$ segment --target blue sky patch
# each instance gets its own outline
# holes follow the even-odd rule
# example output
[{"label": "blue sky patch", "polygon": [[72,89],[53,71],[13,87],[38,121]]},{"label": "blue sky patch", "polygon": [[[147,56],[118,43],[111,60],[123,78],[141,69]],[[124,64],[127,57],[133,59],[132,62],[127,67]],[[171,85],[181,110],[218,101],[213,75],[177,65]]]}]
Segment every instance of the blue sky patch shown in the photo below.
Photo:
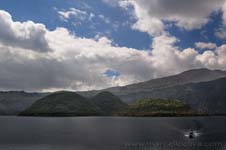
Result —
[{"label": "blue sky patch", "polygon": [[120,73],[114,70],[109,69],[105,71],[104,75],[106,75],[108,77],[116,77],[120,76]]}]

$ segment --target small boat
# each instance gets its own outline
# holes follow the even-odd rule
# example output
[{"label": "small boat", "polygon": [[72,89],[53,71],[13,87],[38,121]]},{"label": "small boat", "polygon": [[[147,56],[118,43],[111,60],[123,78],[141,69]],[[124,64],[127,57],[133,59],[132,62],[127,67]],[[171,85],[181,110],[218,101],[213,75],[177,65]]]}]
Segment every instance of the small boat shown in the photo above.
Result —
[{"label": "small boat", "polygon": [[197,137],[201,134],[196,131],[187,131],[189,132],[185,133],[185,137],[190,138],[188,139],[192,139]]}]

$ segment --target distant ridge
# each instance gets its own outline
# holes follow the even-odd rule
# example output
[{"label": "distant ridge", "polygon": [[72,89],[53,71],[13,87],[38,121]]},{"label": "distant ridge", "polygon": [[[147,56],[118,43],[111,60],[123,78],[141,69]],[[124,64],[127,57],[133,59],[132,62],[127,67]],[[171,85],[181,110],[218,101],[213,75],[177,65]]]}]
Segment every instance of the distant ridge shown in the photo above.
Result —
[{"label": "distant ridge", "polygon": [[15,115],[29,107],[29,106],[37,100],[43,97],[48,95],[50,93],[30,93],[22,91],[4,91],[0,92],[0,115]]},{"label": "distant ridge", "polygon": [[[226,77],[226,71],[216,70],[211,70],[203,68],[201,69],[195,69],[183,72],[179,74],[171,76],[160,78],[154,79],[144,82],[129,85],[121,87],[114,87],[106,89],[104,89],[104,91],[108,91],[119,97],[125,102],[130,103],[140,99],[146,98],[140,94],[144,92],[147,93],[157,89],[161,89],[175,86],[180,85],[191,83],[197,83],[201,82],[210,81]],[[87,97],[91,97],[102,91],[103,90],[97,90],[98,91],[77,92],[80,94]],[[134,97],[135,93],[137,95]]]},{"label": "distant ridge", "polygon": [[[225,78],[221,78],[216,80],[205,82],[196,83],[192,83],[170,87],[162,89],[158,89],[154,90],[151,92],[147,92],[139,93],[144,97],[148,98],[150,97],[154,98],[171,99],[177,99],[182,101],[188,104],[197,110],[211,114],[222,114],[226,115],[226,76]],[[130,96],[136,96],[136,94],[132,95]]]}]

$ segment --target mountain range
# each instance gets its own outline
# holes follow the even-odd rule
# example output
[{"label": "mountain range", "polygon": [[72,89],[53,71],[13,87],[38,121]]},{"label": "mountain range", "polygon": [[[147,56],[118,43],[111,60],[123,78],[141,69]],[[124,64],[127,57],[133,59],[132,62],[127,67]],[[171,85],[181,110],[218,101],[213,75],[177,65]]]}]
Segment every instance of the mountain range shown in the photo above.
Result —
[{"label": "mountain range", "polygon": [[[144,82],[129,85],[120,87],[114,87],[102,90],[87,91],[83,92],[77,92],[80,94],[87,97],[91,97],[102,91],[108,91],[121,98],[124,102],[129,103],[131,103],[137,100],[145,98],[149,95],[148,94],[149,92],[151,97],[152,95],[152,91],[168,88],[176,86],[183,85],[191,83],[196,83],[212,81],[218,79],[226,77],[226,71],[217,70],[199,69],[196,69],[192,70],[186,71],[176,75],[160,78],[154,79]],[[144,93],[145,95],[142,94]]]},{"label": "mountain range", "polygon": [[[171,99],[175,99],[180,100],[189,105],[193,108],[199,111],[214,114],[226,114],[226,110],[223,109],[226,107],[226,93],[225,95],[226,87],[226,71],[217,70],[199,69],[195,69],[193,70],[186,71],[176,75],[155,79],[144,82],[129,85],[120,87],[114,87],[101,90],[97,90],[80,92],[76,92],[76,95],[81,95],[87,100],[92,99],[92,103],[99,109],[98,112],[104,112],[107,114],[111,113],[117,110],[116,108],[123,108],[125,105],[125,103],[132,104],[139,100],[150,98]],[[27,109],[35,103],[40,101],[38,100],[43,100],[49,99],[48,95],[59,94],[58,92],[54,93],[31,93],[11,91],[12,92],[0,92],[0,114],[5,115],[15,115]],[[109,113],[105,110],[109,108]],[[114,103],[118,103],[115,106]],[[102,111],[100,108],[102,105]],[[113,97],[113,100],[110,98]],[[120,99],[123,101],[122,103]]]}]

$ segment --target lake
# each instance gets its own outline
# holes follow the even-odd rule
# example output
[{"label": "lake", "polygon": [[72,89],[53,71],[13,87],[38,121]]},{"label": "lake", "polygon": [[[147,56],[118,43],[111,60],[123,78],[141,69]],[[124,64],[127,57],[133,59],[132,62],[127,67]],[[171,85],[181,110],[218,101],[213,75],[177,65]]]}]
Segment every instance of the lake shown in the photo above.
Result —
[{"label": "lake", "polygon": [[[0,149],[3,150],[226,150],[226,117],[211,117],[163,118],[144,118],[100,117],[68,117],[64,118],[36,117],[0,117]],[[191,139],[185,136],[189,130],[197,132],[197,138]]]}]

